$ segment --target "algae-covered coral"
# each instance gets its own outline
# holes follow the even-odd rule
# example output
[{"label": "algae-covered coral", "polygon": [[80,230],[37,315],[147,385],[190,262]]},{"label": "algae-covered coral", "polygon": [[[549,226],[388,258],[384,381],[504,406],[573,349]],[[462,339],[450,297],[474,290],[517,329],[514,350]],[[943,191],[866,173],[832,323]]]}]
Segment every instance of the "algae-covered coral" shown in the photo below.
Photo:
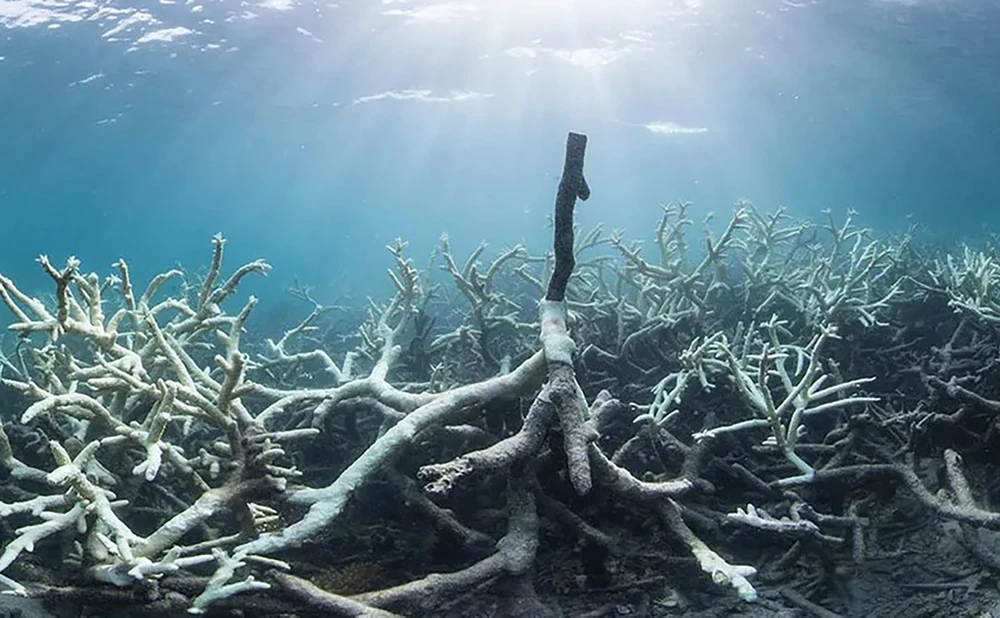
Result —
[{"label": "algae-covered coral", "polygon": [[401,241],[389,247],[395,295],[338,320],[304,288],[293,292],[311,311],[282,333],[247,332],[256,299],[239,300],[240,281],[270,268],[257,260],[226,274],[221,235],[203,277],[173,270],[154,277],[140,293],[123,259],[104,280],[71,257],[61,269],[40,257],[55,292],[43,302],[0,275],[0,296],[11,314],[13,338],[3,350],[0,583],[15,594],[155,614],[214,611],[264,615],[468,615],[487,610],[466,598],[478,591],[502,615],[584,614],[585,602],[641,591],[650,616],[698,609],[710,594],[765,611],[839,603],[831,563],[857,570],[885,551],[880,535],[894,514],[892,488],[904,489],[934,521],[956,521],[966,535],[1000,526],[1000,515],[987,508],[988,490],[963,470],[963,457],[978,459],[993,446],[995,353],[1000,263],[993,253],[923,247],[911,234],[884,239],[854,225],[853,214],[813,224],[739,203],[722,229],[694,239],[686,205],[665,206],[650,255],[620,233],[573,230],[573,204],[590,193],[583,175],[584,137],[571,134],[556,206],[554,252],[542,255],[517,246],[484,263],[484,245],[462,262],[444,238],[437,256],[444,278],[416,269]]}]

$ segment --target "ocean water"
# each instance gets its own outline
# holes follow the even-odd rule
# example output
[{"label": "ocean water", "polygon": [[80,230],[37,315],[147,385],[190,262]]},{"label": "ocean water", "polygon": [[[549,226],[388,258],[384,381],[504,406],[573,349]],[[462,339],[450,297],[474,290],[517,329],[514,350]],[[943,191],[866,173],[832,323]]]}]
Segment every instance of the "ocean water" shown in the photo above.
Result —
[{"label": "ocean water", "polygon": [[[65,603],[43,610],[22,598],[21,615],[183,615],[217,575],[236,585],[249,574],[281,588],[271,562],[234,566],[226,557],[288,558],[296,575],[371,607],[399,607],[407,616],[704,615],[777,616],[796,608],[820,615],[1000,615],[996,584],[996,479],[1000,264],[994,251],[941,254],[1000,227],[1000,0],[146,0],[0,0],[0,292],[24,291],[48,302],[50,314],[20,297],[0,304],[0,323],[36,333],[0,338],[0,589],[19,590],[22,583]],[[579,264],[568,300],[575,366],[550,336],[540,360],[533,281],[552,242],[551,215],[569,130],[588,135],[585,175],[592,195],[575,207],[581,230],[602,223],[655,253],[654,235],[666,202],[689,202],[694,252],[702,250],[699,223],[713,213],[721,226],[739,199],[757,204],[742,223],[780,207],[815,222],[827,211],[875,231],[870,237],[845,231],[848,245],[795,228],[773,243],[749,223],[728,248],[747,270],[724,260],[675,268],[671,243],[652,267],[608,243],[615,260]],[[267,278],[249,277],[217,321],[209,293],[171,284],[160,314],[121,310],[123,295],[112,289],[97,306],[85,279],[69,287],[85,310],[55,319],[54,284],[35,261],[46,254],[57,268],[76,255],[85,273],[113,274],[115,260],[126,258],[139,292],[156,272],[206,267],[217,232],[228,238],[223,276],[256,257],[274,266]],[[366,301],[392,298],[390,244],[403,237],[415,267],[425,267],[445,233],[459,264],[483,241],[483,264],[507,246],[528,246],[495,280],[464,274],[485,291],[474,311],[446,275],[443,294],[399,294],[380,331]],[[460,573],[492,550],[531,553],[531,572],[501,577],[496,590],[457,584],[455,599],[411,599],[391,587],[436,573]],[[260,502],[238,512],[239,524],[221,506],[160,547],[145,537],[197,502],[206,486],[245,491],[244,474],[262,487]],[[524,458],[484,471],[455,458],[526,428],[543,427]],[[303,601],[285,590],[216,600],[220,616],[249,597],[247,616],[277,615]],[[161,562],[177,558],[167,547],[184,547],[184,575],[148,572],[163,588],[135,582],[148,564],[121,555],[142,549]],[[267,346],[312,309],[286,292],[302,284],[331,311],[285,343]],[[600,452],[661,493],[650,496],[589,471]],[[521,366],[487,397],[453,400],[445,391]],[[130,532],[110,525],[83,473],[110,492]],[[260,298],[240,346],[226,347],[241,325],[233,319],[251,293]],[[594,416],[552,413],[575,395],[594,403]],[[917,223],[923,244],[879,243]],[[352,376],[330,368],[350,351],[358,360]],[[244,438],[268,431],[283,453]],[[114,323],[118,346],[95,331]]]},{"label": "ocean water", "polygon": [[587,171],[595,196],[578,214],[583,225],[603,222],[646,240],[664,201],[691,201],[696,218],[711,211],[726,213],[738,198],[811,216],[823,208],[859,210],[861,223],[880,229],[899,229],[908,215],[939,230],[962,235],[996,223],[1000,191],[1000,4],[989,0],[877,0],[807,1],[687,0],[331,1],[265,0],[261,2],[188,1],[126,2],[3,0],[0,5],[0,265],[15,277],[39,277],[32,259],[45,252],[58,262],[73,253],[98,271],[124,255],[141,278],[180,262],[192,266],[206,262],[211,234],[224,233],[232,260],[266,257],[275,267],[269,282],[279,289],[297,278],[328,294],[380,285],[387,257],[381,247],[399,235],[411,241],[415,257],[427,254],[446,231],[460,253],[484,239],[496,248],[522,241],[546,247],[545,217],[551,209],[566,130],[584,131],[591,139]]}]

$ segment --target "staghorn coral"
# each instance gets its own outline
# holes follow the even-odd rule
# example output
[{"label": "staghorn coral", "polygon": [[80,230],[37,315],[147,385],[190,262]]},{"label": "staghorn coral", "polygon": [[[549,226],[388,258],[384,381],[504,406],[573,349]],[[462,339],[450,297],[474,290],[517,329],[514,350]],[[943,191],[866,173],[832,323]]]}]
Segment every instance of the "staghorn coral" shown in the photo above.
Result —
[{"label": "staghorn coral", "polygon": [[[750,602],[759,597],[749,556],[727,561],[716,526],[763,532],[801,553],[816,545],[848,549],[856,561],[867,552],[867,498],[832,505],[821,489],[829,484],[887,480],[908,490],[932,513],[971,527],[1000,528],[1000,518],[979,499],[954,445],[936,444],[929,458],[942,460],[945,484],[935,494],[912,464],[928,425],[963,425],[1000,408],[979,368],[996,344],[996,256],[967,250],[962,260],[919,255],[911,235],[889,242],[855,226],[852,213],[842,225],[792,221],[784,210],[766,215],[742,201],[720,232],[706,226],[703,250],[686,238],[691,225],[686,205],[668,205],[654,233],[655,260],[619,232],[573,230],[575,200],[590,195],[583,174],[584,137],[571,134],[556,207],[554,251],[541,257],[515,246],[483,266],[484,246],[460,262],[444,240],[438,255],[447,281],[437,284],[409,260],[402,240],[389,246],[395,294],[351,323],[298,287],[292,295],[309,306],[307,316],[277,333],[245,333],[256,299],[229,310],[243,278],[269,270],[265,261],[250,262],[223,278],[224,238],[216,235],[207,274],[195,280],[176,270],[155,276],[138,298],[125,260],[103,281],[71,257],[60,270],[43,256],[39,261],[56,289],[50,301],[35,299],[0,275],[0,297],[14,318],[0,364],[8,397],[25,405],[0,427],[0,464],[7,473],[0,518],[13,524],[0,556],[0,583],[20,595],[138,603],[145,583],[156,580],[163,610],[203,611],[268,600],[270,611],[316,608],[348,615],[418,614],[437,610],[489,581],[504,581],[534,600],[533,566],[546,556],[543,514],[588,549],[591,563],[643,561],[641,552],[621,546],[626,534],[649,534],[640,524],[623,531],[602,500],[650,514],[711,582]],[[310,558],[301,549],[347,534],[384,512],[351,510],[373,486],[463,549],[465,558],[441,573],[422,563],[399,573],[379,559],[380,576],[399,583],[380,590],[322,589],[287,570]],[[32,584],[15,576],[29,551],[68,542],[77,572],[61,587]],[[942,303],[944,340],[931,349],[902,325],[901,311],[928,298]],[[873,370],[873,363],[900,360],[917,379]],[[910,401],[895,391],[933,399],[935,410],[900,410]],[[391,527],[364,540],[373,543],[407,538]],[[866,355],[854,352],[882,338],[892,344]],[[497,480],[504,491],[498,506],[489,495]],[[369,556],[342,571],[364,573]]]}]

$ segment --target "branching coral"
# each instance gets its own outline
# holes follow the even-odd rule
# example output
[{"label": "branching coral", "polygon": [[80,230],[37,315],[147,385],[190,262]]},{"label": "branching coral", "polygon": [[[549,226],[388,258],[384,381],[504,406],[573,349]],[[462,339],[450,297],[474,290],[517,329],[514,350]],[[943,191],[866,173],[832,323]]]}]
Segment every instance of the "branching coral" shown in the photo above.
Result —
[{"label": "branching coral", "polygon": [[[20,423],[44,425],[55,468],[48,472],[27,466],[15,459],[5,438],[4,463],[17,479],[47,485],[49,493],[5,509],[5,514],[32,512],[46,523],[20,527],[16,541],[7,546],[0,564],[7,569],[23,550],[60,531],[74,530],[93,578],[122,585],[155,572],[168,572],[202,559],[193,555],[179,561],[178,555],[191,552],[177,542],[189,532],[230,507],[247,509],[245,500],[256,494],[278,491],[296,471],[273,465],[283,453],[254,420],[240,399],[246,359],[239,349],[240,334],[256,301],[252,298],[236,316],[223,316],[218,305],[232,295],[245,275],[266,272],[268,265],[260,260],[243,266],[219,287],[213,284],[221,266],[223,240],[219,235],[211,272],[193,308],[183,299],[169,299],[151,306],[162,283],[181,274],[173,272],[156,277],[136,304],[129,273],[124,260],[116,264],[122,276],[101,286],[96,275],[81,276],[78,261],[71,257],[62,270],[56,270],[44,256],[38,261],[56,284],[56,305],[53,310],[21,291],[7,278],[0,278],[0,294],[17,321],[10,327],[24,337],[43,336],[42,345],[32,348],[33,367],[15,379],[4,379],[3,385],[34,401],[21,415]],[[192,502],[142,535],[120,515],[142,491],[142,483],[161,482],[164,473],[186,488]],[[213,488],[206,479],[207,474],[178,444],[193,432],[205,429],[215,432],[208,447],[226,455],[225,483]],[[105,320],[102,295],[113,285],[119,285],[124,306]],[[215,355],[215,370],[198,364],[207,360],[205,335],[215,332],[223,353]],[[127,317],[134,330],[119,332]],[[116,487],[133,498],[120,499]],[[173,319],[162,319],[169,311],[176,314]]]},{"label": "branching coral", "polygon": [[[1000,526],[965,473],[953,444],[937,448],[947,486],[935,495],[919,472],[916,444],[930,425],[960,425],[1000,407],[987,382],[975,373],[995,345],[997,259],[990,253],[967,252],[914,275],[903,264],[932,264],[916,255],[911,237],[894,243],[828,215],[824,225],[795,221],[783,210],[767,214],[742,201],[720,229],[707,220],[703,243],[689,241],[689,206],[668,205],[654,231],[653,259],[621,232],[575,230],[573,209],[591,193],[583,174],[586,137],[571,133],[555,207],[553,251],[539,256],[518,245],[487,261],[484,244],[459,261],[445,237],[437,254],[447,282],[415,268],[401,239],[388,246],[394,295],[343,321],[302,287],[293,293],[310,307],[305,317],[259,337],[244,337],[257,299],[227,311],[245,277],[269,270],[265,261],[250,262],[223,277],[224,238],[215,236],[209,268],[197,279],[175,269],[154,277],[138,297],[127,262],[119,259],[103,281],[71,257],[61,269],[44,256],[38,261],[55,288],[51,300],[39,300],[0,275],[0,293],[17,339],[0,354],[5,402],[19,405],[18,416],[0,423],[1,517],[13,529],[0,554],[0,584],[19,594],[52,598],[104,598],[128,604],[157,591],[156,607],[199,612],[253,601],[274,611],[322,610],[353,616],[432,613],[475,589],[500,582],[517,587],[521,613],[543,613],[533,574],[554,535],[544,530],[547,517],[593,554],[629,562],[625,532],[689,556],[710,588],[750,602],[758,599],[757,567],[724,557],[723,527],[751,530],[793,545],[780,563],[797,558],[815,544],[834,551],[849,543],[855,561],[865,554],[868,498],[848,501],[842,512],[821,493],[827,483],[897,482],[936,515],[986,529]],[[467,554],[444,570],[429,562],[405,577],[370,584],[351,596],[322,588],[300,571],[301,547],[328,547],[330,535],[351,533],[359,515],[351,509],[382,491],[458,543]],[[899,327],[906,304],[931,299],[957,324],[936,348]],[[73,576],[50,569],[57,586],[22,578],[35,549],[67,544]],[[955,412],[897,409],[913,389],[942,409],[955,402]],[[896,375],[882,375],[872,366],[894,354],[910,365]],[[661,538],[639,513],[650,515],[667,534]]]}]

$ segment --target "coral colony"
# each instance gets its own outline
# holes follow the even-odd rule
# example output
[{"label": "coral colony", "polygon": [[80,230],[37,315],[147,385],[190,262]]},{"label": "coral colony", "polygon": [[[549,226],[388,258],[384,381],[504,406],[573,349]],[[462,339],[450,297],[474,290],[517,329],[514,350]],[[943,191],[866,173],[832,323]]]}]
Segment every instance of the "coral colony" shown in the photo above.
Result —
[{"label": "coral colony", "polygon": [[[739,203],[728,222],[695,243],[685,205],[665,206],[649,253],[619,233],[574,230],[573,207],[591,191],[582,175],[586,137],[570,133],[554,213],[554,252],[537,256],[519,245],[484,263],[484,246],[461,262],[442,238],[435,274],[416,270],[401,241],[389,247],[395,296],[357,311],[320,306],[305,288],[292,293],[313,310],[296,326],[269,340],[245,328],[257,300],[238,298],[239,283],[270,268],[259,260],[224,275],[224,238],[216,236],[211,264],[198,276],[171,269],[139,289],[123,259],[104,280],[71,257],[61,269],[44,255],[37,260],[55,288],[45,301],[25,294],[11,279],[0,275],[0,297],[13,319],[3,347],[0,440],[0,582],[6,593],[51,601],[122,607],[153,614],[236,610],[263,615],[309,611],[351,616],[443,614],[455,600],[502,586],[510,615],[545,615],[544,591],[637,586],[652,580],[662,592],[685,582],[691,593],[727,598],[733,603],[775,603],[759,593],[791,568],[820,571],[828,559],[860,566],[870,551],[886,486],[908,496],[931,516],[969,528],[1000,528],[1000,515],[980,505],[982,490],[964,470],[961,450],[983,448],[983,420],[1000,410],[981,375],[995,356],[1000,261],[992,254],[920,249],[911,234],[887,240],[834,217],[818,225]],[[944,426],[971,434],[965,441],[930,436]],[[919,324],[914,307],[937,317]],[[925,473],[929,461],[940,465],[940,476]],[[790,593],[788,603],[811,603]]]}]

